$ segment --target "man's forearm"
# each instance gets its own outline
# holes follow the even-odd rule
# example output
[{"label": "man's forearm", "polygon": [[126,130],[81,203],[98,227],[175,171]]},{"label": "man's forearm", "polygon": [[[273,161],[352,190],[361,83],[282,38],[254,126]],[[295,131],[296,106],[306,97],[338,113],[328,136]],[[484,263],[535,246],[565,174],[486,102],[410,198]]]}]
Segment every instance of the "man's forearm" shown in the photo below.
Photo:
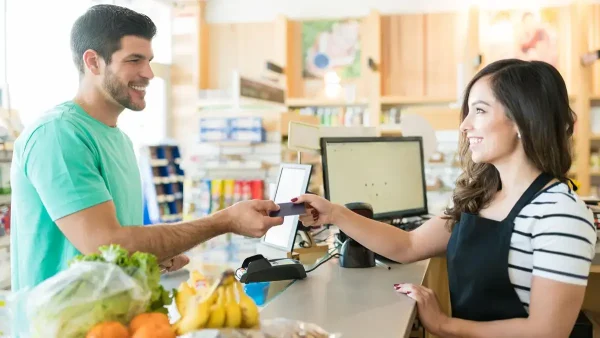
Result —
[{"label": "man's forearm", "polygon": [[159,262],[165,261],[192,248],[201,243],[219,235],[228,232],[228,226],[224,212],[219,212],[201,219],[191,221],[168,224],[164,224],[148,226],[129,226],[123,227],[109,240],[113,244],[119,244],[129,251],[134,252],[138,251],[151,253],[157,256]]}]

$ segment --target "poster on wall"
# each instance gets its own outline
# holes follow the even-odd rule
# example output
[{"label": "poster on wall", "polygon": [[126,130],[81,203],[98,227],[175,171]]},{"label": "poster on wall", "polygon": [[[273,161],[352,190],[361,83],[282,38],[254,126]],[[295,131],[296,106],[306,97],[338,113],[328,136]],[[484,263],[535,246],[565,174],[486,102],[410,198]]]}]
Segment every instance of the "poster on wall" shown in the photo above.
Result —
[{"label": "poster on wall", "polygon": [[480,35],[479,39],[486,64],[500,59],[515,58],[526,60],[538,60],[547,62],[557,67],[559,54],[557,33],[558,29],[558,8],[546,8],[534,10],[517,10],[485,11],[480,14]]},{"label": "poster on wall", "polygon": [[305,21],[302,24],[302,40],[303,78],[324,78],[325,74],[329,72],[336,72],[341,79],[348,79],[360,77],[360,58],[361,54],[360,41],[360,21],[353,19],[346,20],[327,20]]}]

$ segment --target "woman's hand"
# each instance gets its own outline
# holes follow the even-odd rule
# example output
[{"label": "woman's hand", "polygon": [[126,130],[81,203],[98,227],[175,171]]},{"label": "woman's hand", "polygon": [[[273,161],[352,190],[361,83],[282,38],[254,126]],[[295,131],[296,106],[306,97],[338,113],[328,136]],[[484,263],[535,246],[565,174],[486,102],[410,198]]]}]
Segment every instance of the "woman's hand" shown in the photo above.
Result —
[{"label": "woman's hand", "polygon": [[441,311],[438,300],[434,292],[430,289],[419,285],[409,284],[395,284],[395,288],[397,292],[404,294],[412,298],[417,302],[418,314],[420,321],[427,331],[435,335],[440,335],[442,328],[450,318],[446,314]]},{"label": "woman's hand", "polygon": [[296,198],[292,199],[292,202],[297,204],[301,203],[305,203],[307,212],[306,214],[300,216],[300,221],[306,226],[318,226],[326,224],[334,224],[335,214],[338,206],[319,196],[311,194],[305,194]]}]

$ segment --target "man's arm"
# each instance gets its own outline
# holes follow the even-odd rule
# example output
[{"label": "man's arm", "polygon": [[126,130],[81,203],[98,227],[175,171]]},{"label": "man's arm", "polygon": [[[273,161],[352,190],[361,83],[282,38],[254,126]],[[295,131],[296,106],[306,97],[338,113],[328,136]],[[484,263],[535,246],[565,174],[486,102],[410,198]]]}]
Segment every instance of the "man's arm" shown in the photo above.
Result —
[{"label": "man's arm", "polygon": [[107,201],[64,217],[55,221],[70,242],[80,251],[85,254],[96,252],[99,246],[110,244],[117,244],[131,252],[140,251],[155,254],[160,262],[167,260],[209,239],[228,232],[232,232],[253,237],[260,237],[271,227],[283,223],[283,218],[272,218],[267,216],[269,212],[280,208],[271,201],[260,201],[256,200],[237,203],[233,206],[201,219],[185,222],[147,226],[121,226],[117,220],[115,207],[112,201]]},{"label": "man's arm", "polygon": [[204,241],[226,232],[231,232],[254,237],[260,237],[272,226],[283,223],[283,218],[273,218],[267,217],[269,211],[278,210],[278,206],[271,201],[250,201],[242,202],[206,218],[194,221],[167,225],[122,227],[117,218],[111,195],[100,173],[94,140],[67,119],[56,119],[42,125],[31,135],[20,155],[21,160],[13,164],[20,167],[14,170],[22,170],[38,194],[49,216],[58,226],[72,244],[80,251],[85,254],[97,251],[99,246],[107,244],[120,244],[131,252],[139,251],[148,252],[156,255],[160,262],[164,262]]}]

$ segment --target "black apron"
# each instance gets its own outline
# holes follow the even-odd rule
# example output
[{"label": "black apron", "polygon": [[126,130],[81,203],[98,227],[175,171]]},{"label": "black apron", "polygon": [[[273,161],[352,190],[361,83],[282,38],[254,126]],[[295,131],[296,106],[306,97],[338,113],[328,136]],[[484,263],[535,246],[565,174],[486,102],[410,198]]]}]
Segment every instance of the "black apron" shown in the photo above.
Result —
[{"label": "black apron", "polygon": [[542,173],[538,176],[521,197],[504,220],[500,221],[488,219],[469,213],[462,213],[460,221],[454,226],[447,248],[447,264],[452,312],[452,316],[466,320],[481,321],[501,320],[515,318],[527,318],[528,314],[518,296],[510,280],[508,272],[508,260],[510,243],[514,225],[514,220],[522,209],[530,202],[543,187],[553,179],[550,175]]}]

